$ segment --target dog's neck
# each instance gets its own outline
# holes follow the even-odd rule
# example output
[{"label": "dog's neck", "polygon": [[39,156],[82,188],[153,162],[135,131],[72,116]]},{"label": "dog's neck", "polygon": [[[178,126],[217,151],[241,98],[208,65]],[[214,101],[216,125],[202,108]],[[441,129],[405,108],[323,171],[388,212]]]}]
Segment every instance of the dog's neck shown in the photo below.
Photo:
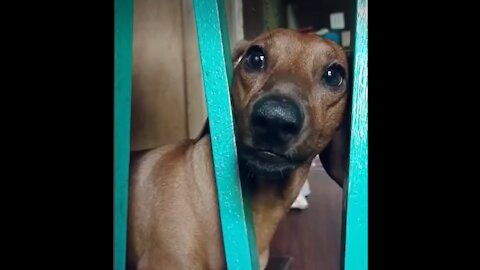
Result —
[{"label": "dog's neck", "polygon": [[307,177],[311,163],[311,159],[309,161],[281,179],[271,179],[258,177],[241,171],[242,181],[247,187],[248,196],[250,196],[251,202],[251,208],[254,221],[256,239],[259,255],[267,250],[278,225],[282,218],[291,207]]},{"label": "dog's neck", "polygon": [[[255,230],[258,253],[260,254],[267,250],[279,223],[291,206],[298,195],[308,175],[313,158],[313,156],[295,170],[281,178],[270,179],[263,177],[263,178],[253,175],[240,165],[240,173],[242,185],[246,186],[246,190],[251,201],[251,208],[254,221]],[[197,140],[206,134],[209,134],[209,126],[207,121],[197,139]]]}]

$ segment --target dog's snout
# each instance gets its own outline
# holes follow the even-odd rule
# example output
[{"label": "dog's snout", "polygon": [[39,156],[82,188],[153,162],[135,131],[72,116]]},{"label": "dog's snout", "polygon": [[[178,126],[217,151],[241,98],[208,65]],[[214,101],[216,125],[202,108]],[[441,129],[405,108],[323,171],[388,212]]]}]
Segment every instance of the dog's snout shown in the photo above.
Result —
[{"label": "dog's snout", "polygon": [[274,147],[284,146],[298,134],[302,128],[304,120],[304,116],[302,111],[298,104],[290,98],[279,96],[269,96],[271,97],[266,97],[256,102],[253,107],[250,121],[253,138],[256,144],[266,145]]}]

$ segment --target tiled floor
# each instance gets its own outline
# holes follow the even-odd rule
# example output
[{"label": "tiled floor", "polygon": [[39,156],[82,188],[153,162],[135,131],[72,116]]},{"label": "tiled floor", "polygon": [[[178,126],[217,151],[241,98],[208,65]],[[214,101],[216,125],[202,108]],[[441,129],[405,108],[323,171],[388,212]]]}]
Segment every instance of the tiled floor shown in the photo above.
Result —
[{"label": "tiled floor", "polygon": [[293,270],[340,270],[340,255],[342,216],[342,199],[343,191],[334,181],[329,178],[318,160],[316,160],[311,170],[309,178],[311,193],[308,198],[309,208],[302,210],[291,210],[281,223],[274,237],[271,247],[271,257],[292,257],[293,261],[288,269]]}]

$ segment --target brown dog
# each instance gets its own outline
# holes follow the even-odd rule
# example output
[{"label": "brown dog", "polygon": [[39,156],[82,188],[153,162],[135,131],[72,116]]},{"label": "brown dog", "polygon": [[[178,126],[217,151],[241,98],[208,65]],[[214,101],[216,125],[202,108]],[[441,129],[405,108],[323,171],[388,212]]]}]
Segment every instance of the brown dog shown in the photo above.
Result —
[{"label": "brown dog", "polygon": [[[346,85],[347,61],[344,53],[338,45],[314,35],[298,33],[294,31],[280,29],[262,35],[236,49],[233,55],[234,67],[234,77],[231,91],[235,120],[240,172],[242,184],[246,185],[252,199],[252,208],[258,252],[262,270],[267,264],[269,253],[269,244],[280,220],[290,208],[307,176],[313,158],[326,147],[341,122],[347,97]],[[128,240],[128,260],[130,267],[138,269],[226,269],[225,264],[212,163],[210,137],[206,131],[199,138],[145,152],[136,157],[132,156],[129,201]]]}]

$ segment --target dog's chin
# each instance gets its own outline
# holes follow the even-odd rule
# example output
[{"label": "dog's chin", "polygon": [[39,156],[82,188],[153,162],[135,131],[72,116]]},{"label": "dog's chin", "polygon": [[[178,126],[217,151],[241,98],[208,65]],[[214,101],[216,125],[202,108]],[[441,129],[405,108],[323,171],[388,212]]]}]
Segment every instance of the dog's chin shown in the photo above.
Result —
[{"label": "dog's chin", "polygon": [[254,175],[255,176],[263,178],[269,178],[274,179],[287,177],[291,172],[297,168],[298,164],[284,156],[273,153],[268,151],[250,149],[246,150],[239,151],[239,163],[242,170],[245,170],[245,175],[250,176]]}]

